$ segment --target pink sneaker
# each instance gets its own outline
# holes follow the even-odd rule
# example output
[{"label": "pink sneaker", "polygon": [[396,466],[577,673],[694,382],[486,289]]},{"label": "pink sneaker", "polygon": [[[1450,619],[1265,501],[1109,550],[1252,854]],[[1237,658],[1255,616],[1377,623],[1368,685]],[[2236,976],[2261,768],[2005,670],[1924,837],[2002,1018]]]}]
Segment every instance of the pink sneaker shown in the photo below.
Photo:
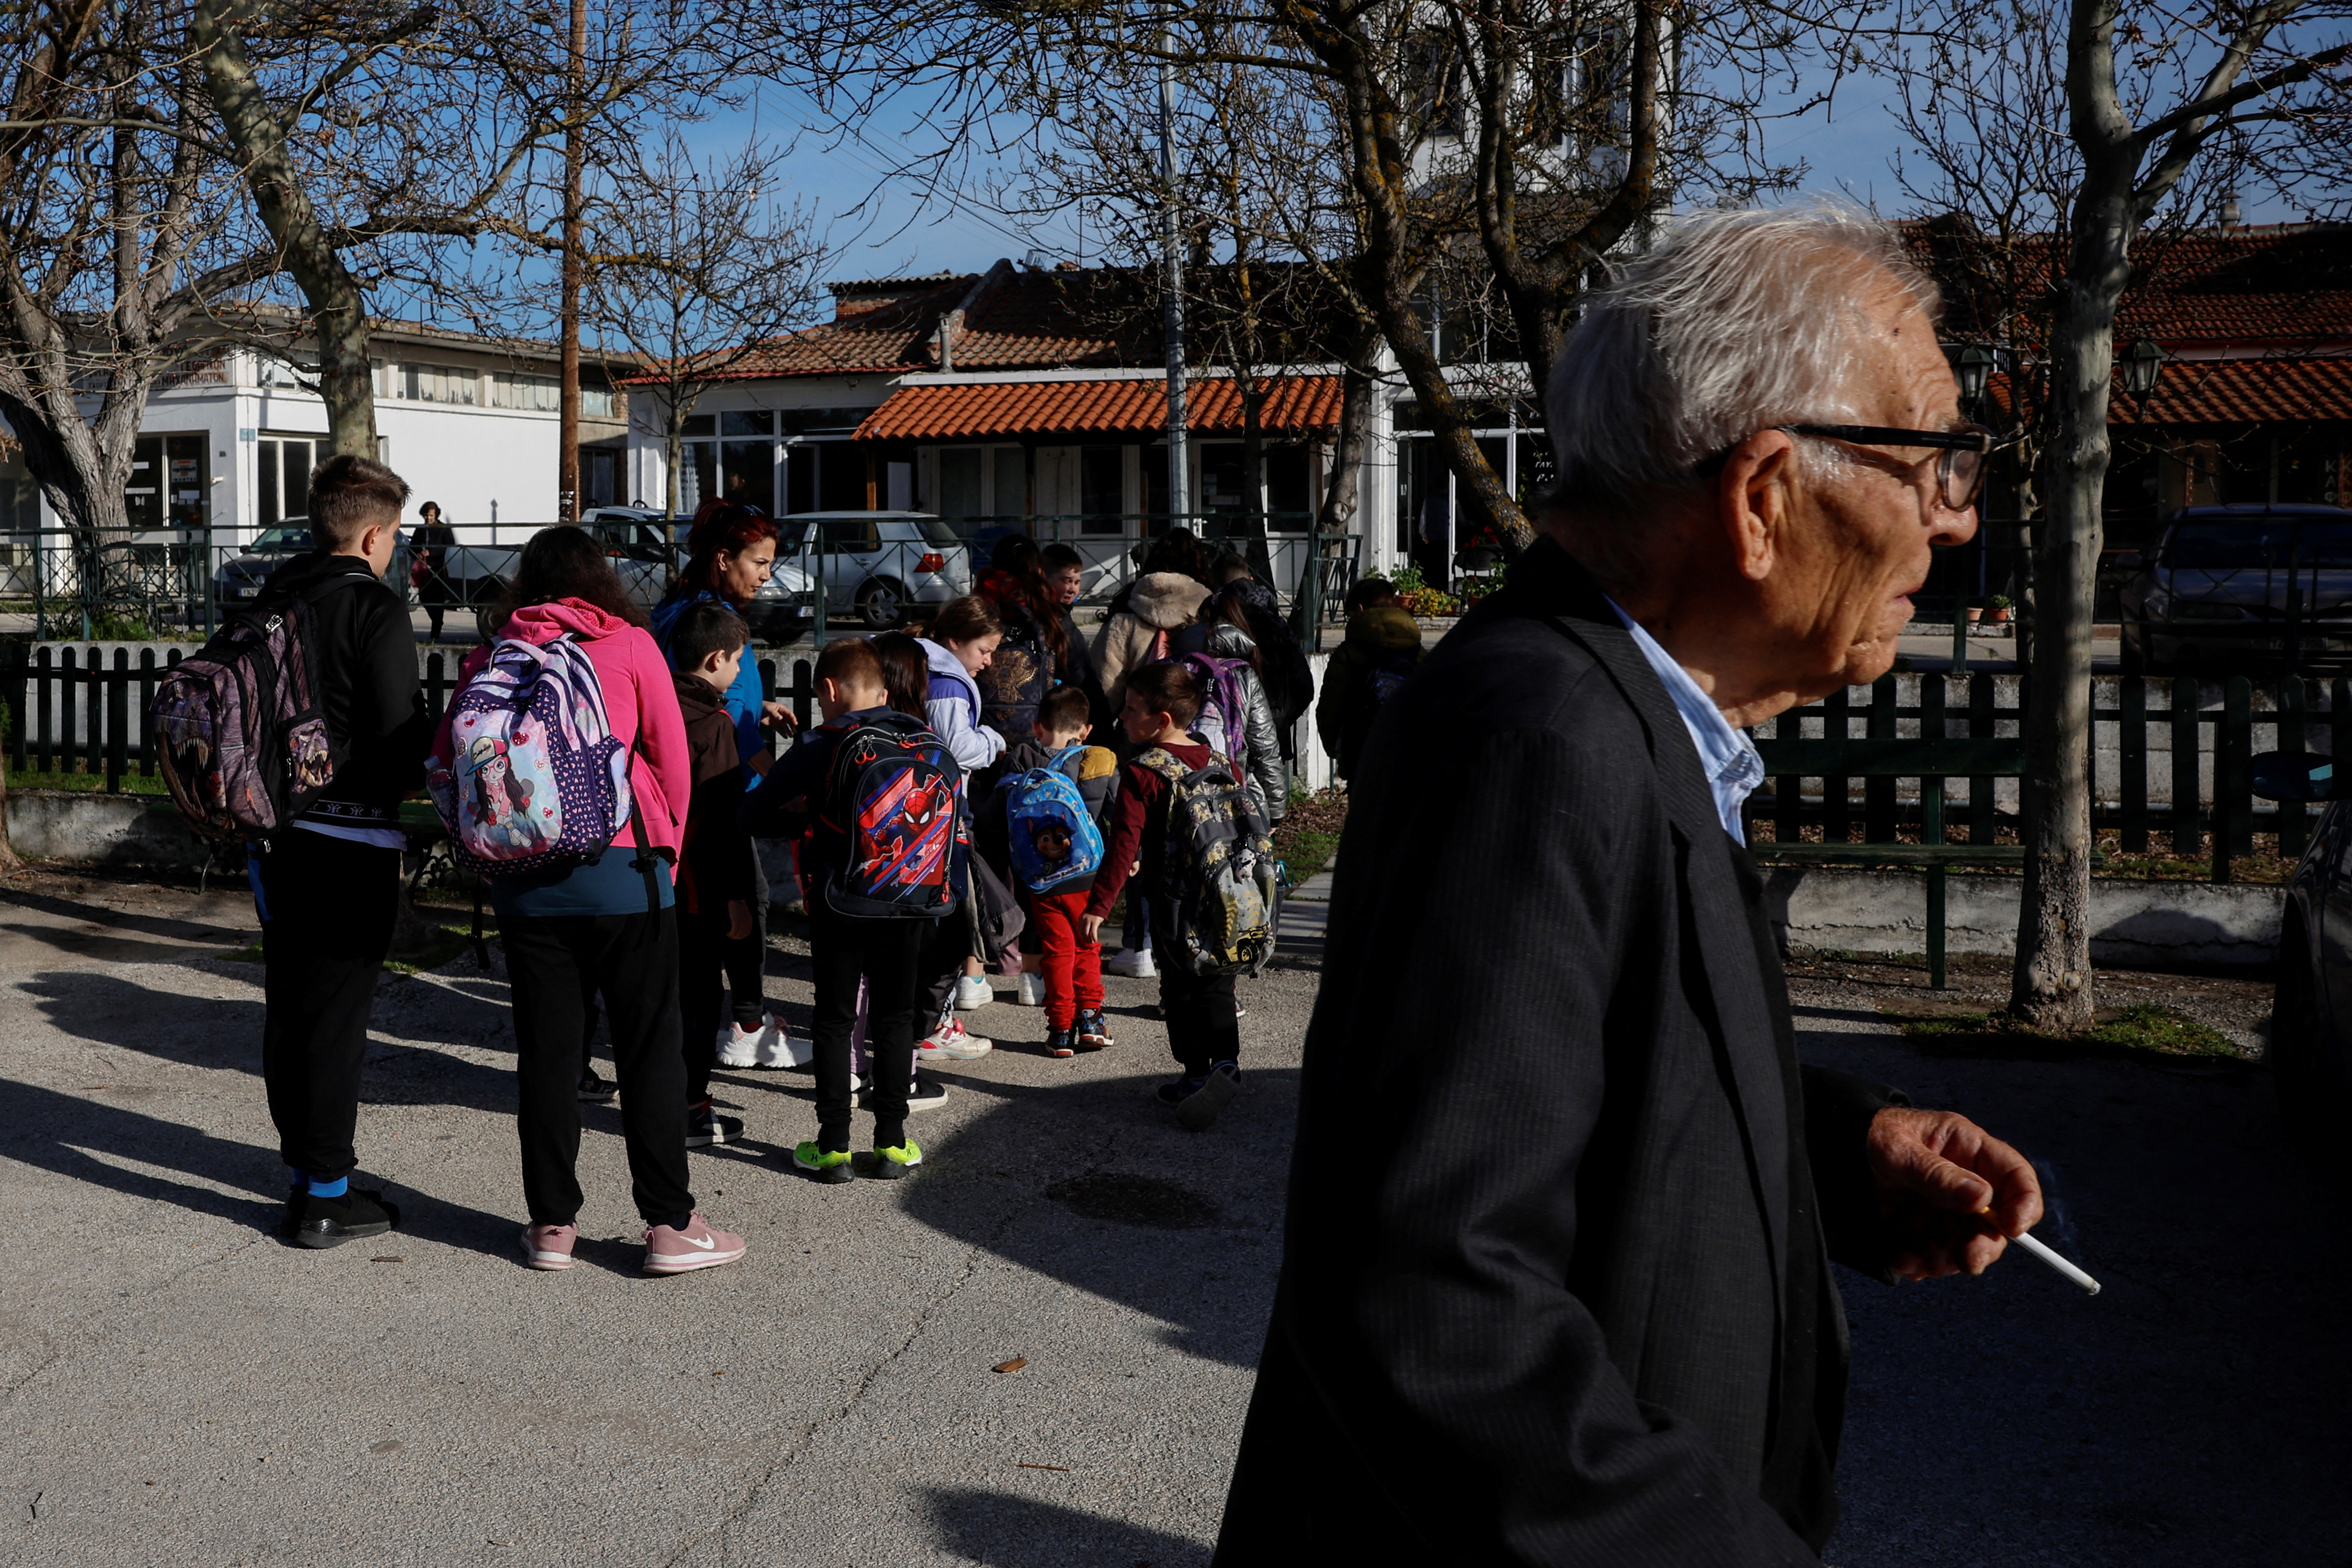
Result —
[{"label": "pink sneaker", "polygon": [[578,1232],[574,1225],[534,1224],[526,1227],[519,1238],[530,1267],[542,1270],[566,1269],[573,1264],[573,1252]]},{"label": "pink sneaker", "polygon": [[951,1017],[930,1036],[917,1043],[915,1057],[918,1063],[945,1060],[970,1060],[989,1054],[994,1042],[970,1033],[961,1020]]},{"label": "pink sneaker", "polygon": [[652,1227],[645,1233],[646,1251],[643,1266],[644,1273],[662,1275],[680,1273],[732,1263],[743,1256],[747,1246],[742,1237],[714,1228],[698,1211],[683,1229],[664,1226]]}]

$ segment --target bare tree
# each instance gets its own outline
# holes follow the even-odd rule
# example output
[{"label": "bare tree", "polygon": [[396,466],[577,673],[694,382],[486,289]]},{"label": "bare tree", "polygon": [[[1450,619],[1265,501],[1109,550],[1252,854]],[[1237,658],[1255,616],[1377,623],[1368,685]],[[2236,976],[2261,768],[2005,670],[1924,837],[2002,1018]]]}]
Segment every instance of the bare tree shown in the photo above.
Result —
[{"label": "bare tree", "polygon": [[686,420],[700,395],[770,349],[777,337],[809,321],[822,293],[817,276],[824,255],[803,211],[782,199],[783,153],[752,144],[725,157],[698,162],[674,128],[650,139],[635,165],[604,170],[604,185],[588,195],[589,224],[602,242],[584,260],[586,321],[608,348],[624,352],[642,365],[631,393],[649,399],[658,412],[664,440],[666,513],[677,516]]},{"label": "bare tree", "polygon": [[121,5],[82,0],[18,12],[5,53],[16,61],[6,89],[7,117],[0,131],[0,408],[50,507],[74,531],[81,583],[94,592],[102,574],[101,541],[128,533],[125,490],[147,396],[176,364],[216,353],[233,335],[219,313],[277,266],[238,226],[234,167],[212,132],[199,74],[186,60],[177,16],[155,2]]},{"label": "bare tree", "polygon": [[2232,184],[2242,178],[2293,195],[2307,207],[2343,205],[2345,44],[2311,47],[2314,25],[2345,17],[2342,5],[2276,0],[2198,12],[2126,0],[2069,0],[2063,9],[2023,0],[1998,10],[1960,4],[1927,7],[1889,60],[1895,70],[1937,79],[1945,102],[1963,106],[1935,129],[1974,128],[1976,145],[1931,153],[1953,187],[2001,193],[1983,205],[2031,224],[2046,205],[2058,247],[2047,297],[2047,347],[2037,426],[2039,510],[2032,536],[2035,613],[2024,797],[2025,882],[2010,1010],[2034,1027],[2062,1030],[2087,1026],[2094,1012],[2088,910],[2092,845],[2089,757],[2093,614],[2107,467],[2116,312],[2155,229],[2188,220],[2219,181],[2198,182],[2219,160]]}]

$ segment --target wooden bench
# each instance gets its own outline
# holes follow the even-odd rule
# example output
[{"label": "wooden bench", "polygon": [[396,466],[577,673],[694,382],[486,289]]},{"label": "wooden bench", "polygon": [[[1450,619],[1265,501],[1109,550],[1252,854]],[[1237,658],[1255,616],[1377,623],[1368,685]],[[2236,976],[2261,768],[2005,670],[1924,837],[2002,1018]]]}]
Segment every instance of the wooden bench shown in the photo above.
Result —
[{"label": "wooden bench", "polygon": [[[1946,988],[1946,874],[1951,866],[2022,866],[2025,848],[2018,845],[1945,843],[1945,779],[1957,776],[1980,780],[2021,776],[2024,771],[2024,743],[2014,738],[1878,738],[1765,740],[1758,742],[1767,775],[1777,779],[1914,777],[1920,781],[1921,842],[1758,843],[1752,847],[1759,865],[1890,866],[1924,868],[1927,876],[1927,954],[1932,988]],[[2095,852],[2094,864],[2105,864]]]}]

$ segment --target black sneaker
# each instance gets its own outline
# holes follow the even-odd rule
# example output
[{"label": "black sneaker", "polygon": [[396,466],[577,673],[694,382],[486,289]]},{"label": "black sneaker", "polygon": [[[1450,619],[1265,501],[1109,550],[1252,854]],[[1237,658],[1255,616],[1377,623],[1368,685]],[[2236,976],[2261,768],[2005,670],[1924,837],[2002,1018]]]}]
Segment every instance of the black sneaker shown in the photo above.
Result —
[{"label": "black sneaker", "polygon": [[[908,1104],[909,1110],[931,1109],[945,1103],[949,1096],[948,1088],[926,1072],[917,1069],[910,1081]],[[871,1111],[874,1107],[874,1098],[871,1089],[859,1092],[856,1102],[860,1110]]]},{"label": "black sneaker", "polygon": [[302,1247],[317,1249],[333,1247],[350,1240],[382,1235],[394,1228],[399,1218],[396,1206],[383,1201],[381,1193],[351,1187],[342,1197],[327,1198],[303,1193],[300,1215],[294,1226],[291,1238]]},{"label": "black sneaker", "polygon": [[1190,1131],[1200,1131],[1210,1126],[1240,1089],[1240,1076],[1236,1063],[1226,1061],[1216,1063],[1204,1078],[1185,1078],[1159,1090],[1161,1102],[1172,1106],[1183,1125]]},{"label": "black sneaker", "polygon": [[616,1082],[603,1078],[593,1069],[584,1070],[577,1085],[577,1097],[580,1102],[610,1105],[616,1101],[618,1091]]},{"label": "black sneaker", "polygon": [[1047,1054],[1057,1058],[1067,1058],[1075,1056],[1076,1051],[1076,1033],[1074,1027],[1066,1026],[1049,1029],[1046,1044]]},{"label": "black sneaker", "polygon": [[714,1145],[740,1140],[742,1123],[735,1119],[721,1117],[714,1110],[711,1100],[706,1100],[689,1106],[685,1143],[689,1148]]},{"label": "black sneaker", "polygon": [[1099,1050],[1109,1047],[1114,1043],[1108,1033],[1107,1020],[1101,1008],[1082,1009],[1078,1014],[1076,1031],[1077,1046],[1083,1050]]}]

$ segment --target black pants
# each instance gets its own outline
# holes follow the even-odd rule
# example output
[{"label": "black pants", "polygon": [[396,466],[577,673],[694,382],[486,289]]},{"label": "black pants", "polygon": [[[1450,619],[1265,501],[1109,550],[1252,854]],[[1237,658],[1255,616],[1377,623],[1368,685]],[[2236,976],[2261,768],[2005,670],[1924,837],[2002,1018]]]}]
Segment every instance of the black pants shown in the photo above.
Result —
[{"label": "black pants", "polygon": [[723,908],[717,911],[677,911],[679,1004],[686,1076],[686,1100],[690,1106],[709,1098],[709,1085],[717,1050],[717,1038],[725,1011],[722,994],[730,959],[727,939],[728,919]]},{"label": "black pants", "polygon": [[969,899],[946,916],[933,922],[905,922],[922,925],[915,1016],[919,1038],[944,1023],[952,1013],[954,990],[965,973],[966,962],[976,953],[978,942]]},{"label": "black pants", "polygon": [[400,887],[400,852],[296,828],[280,834],[272,848],[257,856],[257,907],[264,935],[267,1009],[263,1037],[263,1076],[284,1162],[316,1181],[331,1182],[347,1175],[357,1166],[354,1141],[360,1080],[373,993],[394,929]]},{"label": "black pants", "polygon": [[851,919],[825,908],[820,900],[810,904],[814,1007],[812,1032],[816,1076],[820,1148],[835,1152],[848,1150],[852,1110],[850,1047],[861,977],[867,986],[867,1051],[877,1147],[895,1147],[904,1141],[916,1017],[919,962],[935,925],[923,921]]},{"label": "black pants", "polygon": [[748,937],[739,940],[727,940],[723,908],[719,912],[718,933],[730,996],[729,1006],[733,1023],[748,1029],[761,1025],[764,1016],[764,969],[767,952],[766,937],[771,892],[756,853],[752,858],[755,893],[751,900],[753,930]]},{"label": "black pants", "polygon": [[572,1224],[583,1202],[575,1170],[582,1130],[576,1090],[585,982],[594,981],[605,999],[620,1094],[623,1129],[637,1210],[647,1225],[685,1226],[696,1205],[688,1183],[685,1142],[686,1070],[681,1050],[677,931],[672,910],[622,915],[501,918],[500,925],[512,994],[518,1056],[518,1121],[526,1201],[532,1224]]},{"label": "black pants", "polygon": [[[1159,955],[1160,1001],[1172,1054],[1187,1076],[1204,1076],[1215,1061],[1238,1059],[1240,1043],[1233,975],[1200,978],[1182,969],[1178,946],[1155,928],[1152,943]],[[1130,882],[1130,901],[1137,898]]]}]

